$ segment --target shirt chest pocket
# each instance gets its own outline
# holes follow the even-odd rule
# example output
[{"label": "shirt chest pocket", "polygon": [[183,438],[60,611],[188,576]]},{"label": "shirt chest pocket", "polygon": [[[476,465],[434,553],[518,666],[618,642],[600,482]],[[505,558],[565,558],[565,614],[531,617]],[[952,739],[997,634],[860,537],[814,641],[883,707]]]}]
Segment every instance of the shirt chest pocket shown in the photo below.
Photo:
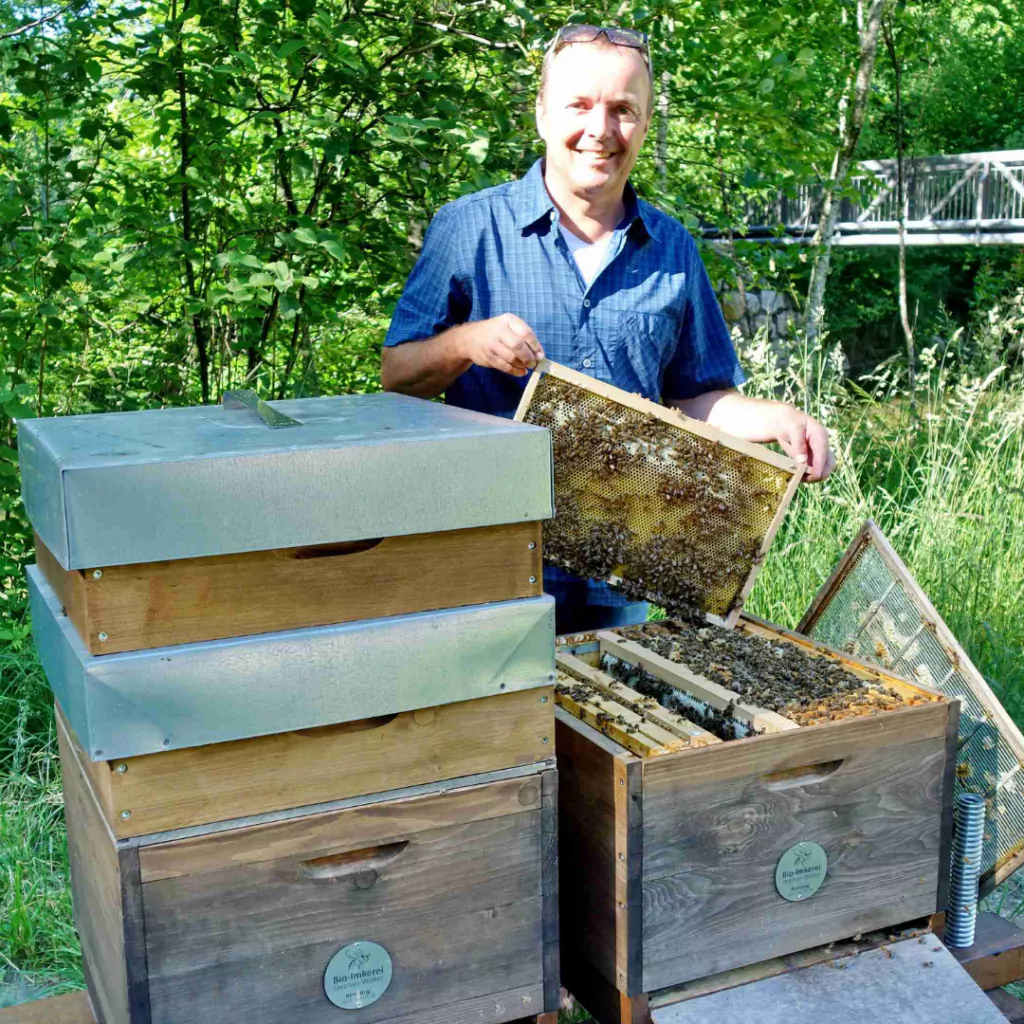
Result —
[{"label": "shirt chest pocket", "polygon": [[674,355],[680,338],[680,322],[676,316],[666,313],[647,313],[631,311],[614,311],[616,316],[609,316],[601,341],[611,368],[614,384],[628,391],[638,392],[650,400],[660,401],[662,373]]}]

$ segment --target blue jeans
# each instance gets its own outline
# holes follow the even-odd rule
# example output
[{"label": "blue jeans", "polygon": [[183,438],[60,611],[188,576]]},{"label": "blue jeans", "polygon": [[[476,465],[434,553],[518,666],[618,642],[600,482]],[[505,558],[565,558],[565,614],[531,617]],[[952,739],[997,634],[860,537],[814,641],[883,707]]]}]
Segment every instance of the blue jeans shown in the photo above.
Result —
[{"label": "blue jeans", "polygon": [[587,586],[584,580],[574,581],[546,580],[544,589],[556,600],[556,634],[561,635],[643,623],[647,620],[648,602],[638,602],[617,606],[587,604]]}]

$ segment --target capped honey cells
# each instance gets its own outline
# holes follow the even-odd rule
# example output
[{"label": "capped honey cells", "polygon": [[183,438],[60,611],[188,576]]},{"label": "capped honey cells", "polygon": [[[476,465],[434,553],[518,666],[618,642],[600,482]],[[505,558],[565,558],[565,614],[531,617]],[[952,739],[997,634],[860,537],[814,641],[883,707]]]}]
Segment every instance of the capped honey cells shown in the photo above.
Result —
[{"label": "capped honey cells", "polygon": [[544,553],[546,560],[584,577],[609,581],[633,600],[651,600],[679,617],[694,618],[709,613],[723,618],[741,605],[744,588],[761,561],[764,544],[777,513],[789,502],[793,472],[785,459],[758,458],[756,445],[737,448],[691,431],[685,418],[624,393],[623,403],[585,386],[589,378],[574,374],[571,381],[561,377],[572,372],[550,364],[536,384],[521,419],[552,430],[556,516],[544,525]]}]

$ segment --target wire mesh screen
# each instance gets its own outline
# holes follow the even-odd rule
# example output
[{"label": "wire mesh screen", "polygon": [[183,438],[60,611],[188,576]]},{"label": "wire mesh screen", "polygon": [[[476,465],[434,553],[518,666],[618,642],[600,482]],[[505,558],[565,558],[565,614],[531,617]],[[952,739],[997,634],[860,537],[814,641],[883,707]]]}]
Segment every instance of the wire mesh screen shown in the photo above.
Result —
[{"label": "wire mesh screen", "polygon": [[544,559],[586,578],[608,580],[634,600],[651,600],[677,615],[690,618],[707,613],[723,618],[739,607],[759,566],[778,520],[792,496],[796,468],[790,461],[752,444],[719,440],[707,426],[708,436],[693,431],[668,410],[553,364],[544,364],[547,371],[533,382],[516,417],[552,430],[556,517],[545,524]]},{"label": "wire mesh screen", "polygon": [[983,884],[987,890],[1016,868],[1018,857],[1024,847],[1024,740],[985,682],[878,529],[870,522],[861,532],[797,629],[816,640],[872,661],[889,670],[962,700],[957,765],[957,792],[975,792],[986,798],[987,812],[983,859]]}]

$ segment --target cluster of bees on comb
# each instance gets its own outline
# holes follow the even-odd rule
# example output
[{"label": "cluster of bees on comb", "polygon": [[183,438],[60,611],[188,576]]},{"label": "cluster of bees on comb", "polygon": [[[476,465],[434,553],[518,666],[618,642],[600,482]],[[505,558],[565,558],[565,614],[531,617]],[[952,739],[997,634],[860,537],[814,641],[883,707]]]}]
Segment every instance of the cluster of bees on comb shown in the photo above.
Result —
[{"label": "cluster of bees on comb", "polygon": [[544,551],[546,560],[585,577],[609,579],[632,600],[652,600],[679,618],[693,619],[707,612],[727,614],[760,555],[761,543],[787,481],[785,474],[750,457],[547,374],[539,384],[525,417],[525,421],[551,429],[555,470],[556,518],[545,524]]},{"label": "cluster of bees on comb", "polygon": [[651,623],[619,631],[622,635],[710,680],[730,689],[740,701],[780,713],[801,726],[865,715],[930,701],[926,694],[906,697],[886,686],[870,684],[833,658],[811,654],[801,646],[735,631],[674,621],[667,623]]}]

